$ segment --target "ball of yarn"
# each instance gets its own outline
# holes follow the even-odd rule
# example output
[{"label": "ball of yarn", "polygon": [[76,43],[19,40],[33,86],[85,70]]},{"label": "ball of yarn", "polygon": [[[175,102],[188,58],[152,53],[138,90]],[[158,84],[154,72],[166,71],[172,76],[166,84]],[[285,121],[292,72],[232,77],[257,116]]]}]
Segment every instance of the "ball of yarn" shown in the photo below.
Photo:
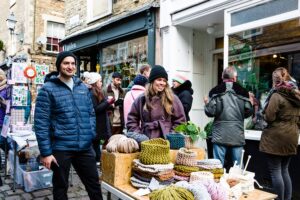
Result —
[{"label": "ball of yarn", "polygon": [[199,169],[200,168],[191,166],[179,165],[175,165],[174,167],[174,171],[175,170],[182,172],[187,172],[189,173],[199,171]]},{"label": "ball of yarn", "polygon": [[117,134],[113,135],[109,138],[108,143],[114,140],[118,140],[122,138],[126,138],[126,136],[122,134]]},{"label": "ball of yarn", "polygon": [[199,171],[197,172],[192,172],[190,176],[190,182],[193,182],[199,180],[203,180],[207,179],[210,180],[214,180],[214,174],[210,172],[206,171]]},{"label": "ball of yarn", "polygon": [[206,188],[203,184],[199,183],[189,183],[186,181],[180,181],[175,184],[175,185],[181,187],[185,188],[191,192],[193,193],[194,197],[195,200],[211,200],[211,197]]},{"label": "ball of yarn", "polygon": [[197,164],[196,156],[197,156],[196,152],[194,152],[191,150],[189,150],[185,148],[180,148],[176,156],[176,164],[180,165],[191,166],[196,166]]},{"label": "ball of yarn", "polygon": [[131,138],[135,140],[139,143],[141,143],[141,142],[149,140],[149,139],[145,134],[133,132],[127,132],[126,135],[128,138]]},{"label": "ball of yarn", "polygon": [[167,139],[170,143],[170,148],[173,149],[179,149],[185,146],[185,138],[183,134],[179,133],[171,133],[167,135]]},{"label": "ball of yarn", "polygon": [[211,199],[214,200],[222,200],[227,199],[228,194],[226,188],[221,185],[220,183],[216,183],[215,181],[209,180],[202,180],[200,181],[196,181],[192,183],[195,184],[199,183],[203,184],[206,187],[208,192],[211,196]]},{"label": "ball of yarn", "polygon": [[114,152],[118,152],[117,148],[118,140],[111,140],[106,146],[107,153],[108,152],[113,153]]},{"label": "ball of yarn", "polygon": [[169,186],[159,190],[154,190],[154,191],[150,193],[149,198],[150,196],[150,200],[178,200],[182,199],[187,200],[194,200],[194,197],[192,193],[186,189],[185,188],[171,185],[172,186]]},{"label": "ball of yarn", "polygon": [[131,153],[135,152],[139,150],[139,146],[137,142],[133,139],[129,138],[121,138],[117,143],[117,149],[119,153]]},{"label": "ball of yarn", "polygon": [[141,162],[142,163],[147,165],[160,164],[166,164],[170,163],[170,145],[169,141],[165,140],[161,138],[155,138],[141,143],[141,152],[139,158]]}]

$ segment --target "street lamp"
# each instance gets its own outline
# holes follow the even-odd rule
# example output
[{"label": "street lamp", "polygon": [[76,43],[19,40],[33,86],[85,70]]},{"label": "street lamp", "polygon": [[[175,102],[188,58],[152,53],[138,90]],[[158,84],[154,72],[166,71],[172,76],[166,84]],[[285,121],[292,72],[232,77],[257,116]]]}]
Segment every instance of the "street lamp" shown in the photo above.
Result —
[{"label": "street lamp", "polygon": [[10,14],[7,19],[6,22],[7,22],[7,26],[8,28],[11,32],[12,34],[14,32],[15,26],[17,22],[17,21],[13,13],[10,13]]}]

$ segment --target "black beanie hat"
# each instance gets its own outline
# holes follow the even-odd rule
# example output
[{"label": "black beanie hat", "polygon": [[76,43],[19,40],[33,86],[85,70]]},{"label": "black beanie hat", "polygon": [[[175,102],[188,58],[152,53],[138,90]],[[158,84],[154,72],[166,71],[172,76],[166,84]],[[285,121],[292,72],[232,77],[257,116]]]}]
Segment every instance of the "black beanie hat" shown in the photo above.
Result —
[{"label": "black beanie hat", "polygon": [[56,60],[56,66],[58,73],[60,68],[61,63],[64,59],[65,58],[70,56],[74,58],[75,60],[75,65],[77,62],[77,58],[72,52],[68,51],[65,51],[61,52],[57,55]]},{"label": "black beanie hat", "polygon": [[122,74],[118,73],[120,72],[115,72],[112,74],[112,78],[118,78],[122,79]]},{"label": "black beanie hat", "polygon": [[168,80],[168,75],[166,71],[163,67],[159,65],[154,65],[156,66],[152,68],[150,73],[149,80],[150,83],[154,81],[155,79],[160,78],[166,78],[164,79]]},{"label": "black beanie hat", "polygon": [[138,74],[134,79],[133,81],[135,86],[136,85],[145,86],[147,84],[148,80],[146,77],[140,74]]}]

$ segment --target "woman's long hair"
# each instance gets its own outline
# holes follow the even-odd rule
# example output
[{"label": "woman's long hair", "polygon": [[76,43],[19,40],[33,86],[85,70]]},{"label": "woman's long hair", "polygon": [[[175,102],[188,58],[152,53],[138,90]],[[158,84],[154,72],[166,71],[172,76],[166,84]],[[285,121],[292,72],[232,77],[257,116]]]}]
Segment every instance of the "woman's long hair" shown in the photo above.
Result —
[{"label": "woman's long hair", "polygon": [[149,111],[152,110],[151,100],[153,96],[159,95],[161,98],[161,102],[163,107],[168,115],[172,115],[173,114],[172,109],[173,107],[174,95],[168,83],[166,83],[166,86],[164,90],[158,94],[157,95],[153,87],[153,83],[149,83],[146,87],[145,94],[146,103],[145,104],[144,109]]},{"label": "woman's long hair", "polygon": [[293,79],[288,72],[289,71],[285,68],[283,67],[280,67],[276,68],[273,72],[272,76],[273,80],[273,87],[278,84],[279,84],[284,81],[294,81]]},{"label": "woman's long hair", "polygon": [[98,101],[97,103],[100,103],[104,98],[103,91],[102,93],[102,88],[99,88],[97,85],[98,80],[96,83],[92,84],[91,85],[92,94],[96,97]]}]

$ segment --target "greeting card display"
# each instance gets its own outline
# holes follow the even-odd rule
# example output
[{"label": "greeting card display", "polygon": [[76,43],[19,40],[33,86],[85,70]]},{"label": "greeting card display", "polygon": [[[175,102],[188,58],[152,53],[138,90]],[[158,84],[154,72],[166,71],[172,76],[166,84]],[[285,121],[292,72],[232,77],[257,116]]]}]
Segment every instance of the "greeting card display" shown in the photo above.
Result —
[{"label": "greeting card display", "polygon": [[14,83],[27,83],[27,79],[24,75],[24,70],[27,66],[27,63],[13,63],[12,66],[11,78]]},{"label": "greeting card display", "polygon": [[35,65],[36,72],[35,83],[36,84],[42,84],[44,83],[44,79],[47,73],[48,75],[49,71],[49,66],[47,65]]},{"label": "greeting card display", "polygon": [[27,106],[27,102],[28,88],[27,86],[13,86],[12,97],[12,106]]}]

